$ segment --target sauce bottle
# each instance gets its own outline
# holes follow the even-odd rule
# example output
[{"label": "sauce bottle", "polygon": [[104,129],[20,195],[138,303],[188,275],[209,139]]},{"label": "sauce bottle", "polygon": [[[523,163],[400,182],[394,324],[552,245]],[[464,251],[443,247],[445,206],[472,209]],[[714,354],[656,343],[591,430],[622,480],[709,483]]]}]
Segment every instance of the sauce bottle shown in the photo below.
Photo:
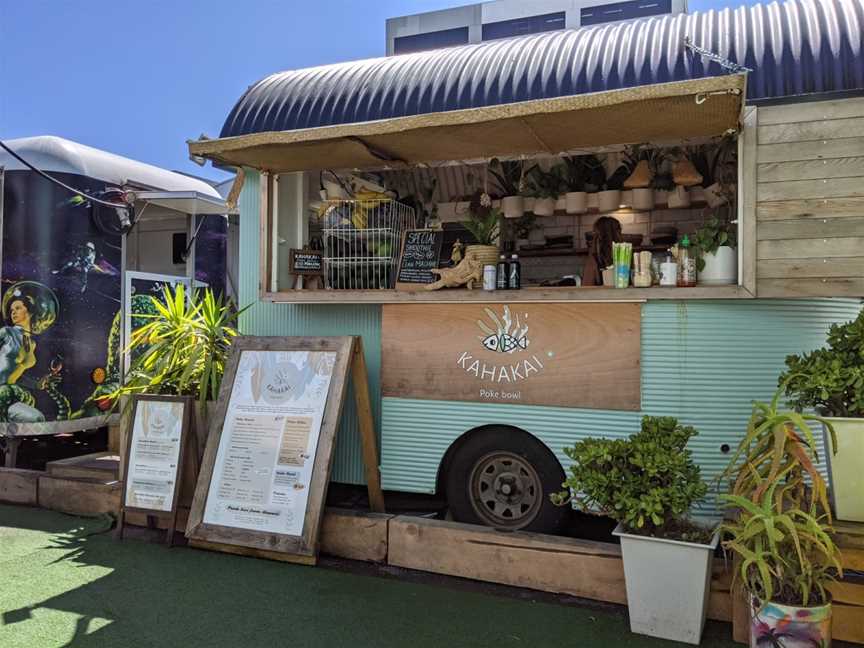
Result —
[{"label": "sauce bottle", "polygon": [[521,265],[518,259],[518,254],[512,254],[511,259],[508,265],[508,289],[521,289]]},{"label": "sauce bottle", "polygon": [[685,234],[678,247],[678,266],[677,287],[695,287],[697,283],[696,261],[695,257],[691,254],[689,237]]},{"label": "sauce bottle", "polygon": [[509,284],[508,265],[505,255],[500,255],[500,257],[497,265],[496,280],[496,285],[497,289],[507,289]]}]

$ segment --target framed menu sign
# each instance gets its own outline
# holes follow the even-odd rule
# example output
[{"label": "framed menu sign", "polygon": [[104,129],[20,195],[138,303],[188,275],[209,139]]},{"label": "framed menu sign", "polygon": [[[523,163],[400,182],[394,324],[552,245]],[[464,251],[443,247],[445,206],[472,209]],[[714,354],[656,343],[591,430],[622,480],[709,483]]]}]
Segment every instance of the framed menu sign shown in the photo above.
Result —
[{"label": "framed menu sign", "polygon": [[436,278],[430,270],[439,267],[441,250],[444,238],[444,232],[439,230],[425,230],[409,230],[404,234],[399,261],[396,283],[396,288],[400,290],[417,290],[430,283],[435,282]]},{"label": "framed menu sign", "polygon": [[348,376],[357,341],[351,337],[323,338],[276,338],[240,337],[234,342],[211,428],[187,529],[190,545],[231,551],[241,547],[260,550],[267,557],[315,564],[317,545],[336,431],[347,389]]},{"label": "framed menu sign", "polygon": [[[165,517],[170,519],[166,539],[169,545],[173,543],[173,533],[176,521],[184,461],[187,455],[187,446],[190,441],[190,417],[193,400],[186,396],[138,395],[132,397],[132,410],[126,438],[125,467],[117,534],[122,538],[126,512],[142,513],[154,517]],[[192,452],[190,456],[196,459],[197,452]]]}]

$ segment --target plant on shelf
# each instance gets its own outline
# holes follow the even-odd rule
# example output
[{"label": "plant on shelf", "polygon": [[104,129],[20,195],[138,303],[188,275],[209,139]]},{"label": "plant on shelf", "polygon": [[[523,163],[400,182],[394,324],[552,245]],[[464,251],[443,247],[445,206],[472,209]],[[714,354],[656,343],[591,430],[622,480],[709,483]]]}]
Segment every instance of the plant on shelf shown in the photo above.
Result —
[{"label": "plant on shelf", "polygon": [[494,158],[490,161],[488,169],[495,179],[502,193],[501,206],[505,218],[520,218],[524,213],[524,198],[521,191],[524,178],[524,163],[520,160],[502,160]]},{"label": "plant on shelf", "polygon": [[704,189],[705,200],[710,207],[717,207],[724,204],[734,202],[737,184],[737,141],[734,136],[729,135],[718,138],[710,143],[698,146],[686,147],[685,153],[702,178],[701,185]]},{"label": "plant on shelf", "polygon": [[414,209],[415,217],[415,222],[422,227],[432,227],[437,223],[438,213],[438,204],[434,202],[434,197],[437,187],[437,178],[433,177],[428,185],[420,186],[417,196],[412,194],[400,199],[400,202]]},{"label": "plant on shelf", "polygon": [[638,145],[634,145],[626,148],[622,165],[630,171],[623,184],[625,189],[631,190],[631,199],[630,204],[635,210],[650,211],[654,206],[654,192],[652,183],[657,171],[657,163],[661,159],[659,149],[649,148]]},{"label": "plant on shelf", "polygon": [[[559,172],[562,182],[562,189],[565,193],[565,211],[570,214],[578,214],[587,211],[587,192],[590,186],[590,181],[596,178],[598,168],[602,170],[602,163],[593,155],[580,155],[578,156],[566,156],[562,158],[562,163],[559,168]],[[605,169],[602,172],[605,179]]]},{"label": "plant on shelf", "polygon": [[735,577],[751,598],[751,646],[800,645],[830,646],[830,596],[827,587],[842,571],[838,550],[832,539],[826,485],[817,468],[816,440],[810,425],[825,423],[820,417],[779,409],[779,400],[785,385],[781,385],[769,403],[755,402],[745,435],[720,480],[734,480],[730,493],[719,496],[735,518],[721,525],[724,548],[736,557]]},{"label": "plant on shelf", "polygon": [[545,172],[539,165],[535,164],[525,173],[525,194],[535,199],[533,211],[536,216],[550,216],[554,213],[557,199],[563,193],[564,185],[560,166],[554,166]]},{"label": "plant on shelf", "polygon": [[609,212],[618,210],[621,206],[621,191],[627,178],[631,175],[632,168],[628,165],[626,155],[622,161],[612,174],[606,175],[604,171],[603,181],[598,187],[598,210],[601,212]]},{"label": "plant on shelf", "polygon": [[187,297],[185,286],[181,284],[173,288],[165,286],[161,297],[151,296],[153,314],[136,315],[147,322],[132,332],[128,350],[132,359],[124,384],[111,395],[112,399],[135,394],[156,394],[191,395],[197,398],[202,409],[205,403],[217,399],[232,340],[238,335],[235,327],[239,314],[230,301],[215,297],[211,289],[195,290]]},{"label": "plant on shelf", "polygon": [[700,284],[714,285],[733,284],[737,281],[737,224],[721,218],[715,215],[708,218],[695,232],[693,238],[693,243],[696,254],[696,261]]},{"label": "plant on shelf", "polygon": [[[636,632],[669,639],[698,643],[704,624],[707,602],[706,594],[713,552],[718,540],[716,533],[691,521],[688,516],[692,507],[706,495],[707,489],[687,447],[688,441],[698,434],[693,427],[680,425],[676,418],[644,416],[639,432],[626,439],[586,439],[563,451],[572,461],[564,491],[551,496],[555,503],[564,504],[571,501],[585,511],[603,513],[619,523],[614,533],[621,538],[631,629]],[[658,572],[653,563],[662,564],[666,559],[683,566],[676,573]],[[663,593],[668,587],[684,594],[673,601]],[[678,605],[682,599],[692,606],[684,610]]]},{"label": "plant on shelf", "polygon": [[472,235],[477,243],[466,246],[466,253],[470,251],[483,264],[496,264],[498,260],[498,243],[500,232],[500,222],[502,214],[500,210],[484,203],[481,192],[477,191],[472,197],[469,207],[469,220],[461,222],[462,226]]},{"label": "plant on shelf", "polygon": [[864,522],[864,502],[860,489],[860,476],[864,469],[864,358],[864,310],[854,321],[830,325],[827,335],[827,345],[811,352],[787,356],[786,369],[780,379],[791,406],[798,410],[816,410],[837,434],[832,438],[827,424],[824,429],[826,446],[835,450],[836,454],[830,457],[829,472],[836,516],[842,520]]}]

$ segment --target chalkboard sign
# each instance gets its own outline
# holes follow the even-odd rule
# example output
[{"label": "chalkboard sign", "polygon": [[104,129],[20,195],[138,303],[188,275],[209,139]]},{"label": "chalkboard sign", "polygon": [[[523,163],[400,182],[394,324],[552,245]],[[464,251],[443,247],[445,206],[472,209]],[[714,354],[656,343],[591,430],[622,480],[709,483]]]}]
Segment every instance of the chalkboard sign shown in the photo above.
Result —
[{"label": "chalkboard sign", "polygon": [[289,259],[289,273],[297,275],[323,275],[323,256],[321,251],[306,249],[291,249]]},{"label": "chalkboard sign", "polygon": [[440,267],[440,256],[444,235],[443,231],[431,230],[408,230],[404,236],[397,277],[397,288],[407,290],[431,283],[437,279],[429,270]]}]

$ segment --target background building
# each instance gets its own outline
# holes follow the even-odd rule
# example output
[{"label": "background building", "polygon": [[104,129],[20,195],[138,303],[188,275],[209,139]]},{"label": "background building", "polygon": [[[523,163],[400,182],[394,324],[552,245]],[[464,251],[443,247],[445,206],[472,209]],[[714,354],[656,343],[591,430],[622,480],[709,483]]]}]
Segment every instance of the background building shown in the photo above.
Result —
[{"label": "background building", "polygon": [[387,55],[401,54],[542,32],[576,28],[604,23],[668,14],[687,13],[687,0],[628,0],[620,2],[604,2],[596,0],[495,0],[442,10],[391,18],[386,23]]}]

